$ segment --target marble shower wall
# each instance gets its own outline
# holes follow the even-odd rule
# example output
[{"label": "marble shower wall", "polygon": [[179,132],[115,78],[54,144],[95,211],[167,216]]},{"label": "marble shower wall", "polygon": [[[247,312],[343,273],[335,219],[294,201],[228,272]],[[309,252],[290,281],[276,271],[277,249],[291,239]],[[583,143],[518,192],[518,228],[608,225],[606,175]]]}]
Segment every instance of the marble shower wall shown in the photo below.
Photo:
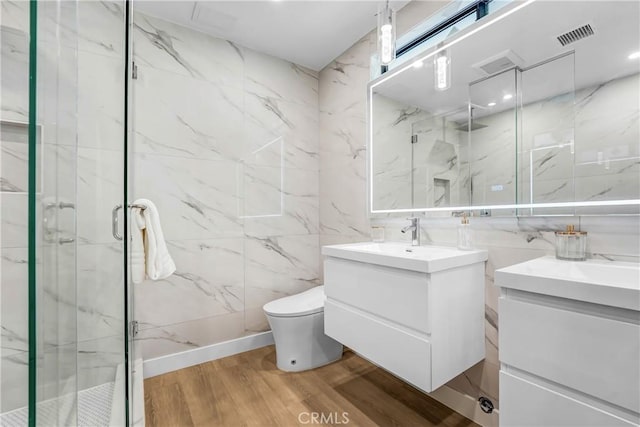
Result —
[{"label": "marble shower wall", "polygon": [[139,73],[134,88],[133,197],[153,200],[158,207],[169,249],[177,266],[177,272],[166,280],[142,283],[135,288],[135,318],[141,323],[138,341],[145,359],[161,356],[244,336],[269,329],[261,307],[268,301],[304,290],[319,283],[318,128],[318,74],[305,68],[163,20],[135,13],[134,58]]},{"label": "marble shower wall", "polygon": [[[355,44],[320,72],[320,245],[365,241],[370,239],[370,226],[375,223],[385,226],[387,240],[407,241],[407,236],[400,233],[399,229],[406,224],[406,214],[390,215],[390,217],[370,216],[367,211],[366,148],[366,87],[369,80],[369,58],[375,47],[375,40],[370,34]],[[485,271],[485,315],[486,359],[451,381],[447,385],[476,400],[480,396],[488,396],[498,407],[498,288],[493,285],[494,271],[499,268],[545,255],[554,254],[554,231],[563,228],[570,223],[589,233],[589,252],[594,258],[640,261],[640,217],[579,216],[575,217],[551,217],[521,218],[507,217],[471,218],[476,247],[489,250],[489,257]],[[424,215],[422,221],[422,241],[426,243],[451,246],[456,244],[456,227],[459,222],[458,218],[439,218]],[[460,408],[468,406],[468,400],[460,401]]]},{"label": "marble shower wall", "polygon": [[0,324],[2,328],[0,347],[0,413],[23,406],[28,398],[26,386],[28,373],[27,309],[28,303],[26,281],[27,273],[27,224],[26,220],[27,202],[27,169],[28,131],[26,125],[12,125],[7,122],[28,123],[28,30],[29,16],[25,8],[16,3],[1,2],[0,33],[1,50],[0,69],[1,83],[0,94],[0,212]]}]

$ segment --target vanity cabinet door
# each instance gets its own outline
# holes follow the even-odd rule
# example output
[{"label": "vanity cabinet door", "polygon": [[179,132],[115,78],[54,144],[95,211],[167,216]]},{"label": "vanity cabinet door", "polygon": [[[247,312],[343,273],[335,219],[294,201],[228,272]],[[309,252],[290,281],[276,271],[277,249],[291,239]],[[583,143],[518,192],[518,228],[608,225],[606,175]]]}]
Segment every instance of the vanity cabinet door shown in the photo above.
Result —
[{"label": "vanity cabinet door", "polygon": [[555,391],[507,372],[500,371],[500,427],[523,427],[527,426],[536,427],[548,426],[557,427],[597,427],[638,426],[633,422],[629,421],[608,412]]},{"label": "vanity cabinet door", "polygon": [[[637,413],[640,412],[640,391],[638,385],[640,374],[640,326],[632,320],[633,312],[625,311],[616,316],[616,309],[589,304],[565,303],[561,300],[533,303],[501,297],[500,302],[500,363],[514,367]],[[626,322],[623,316],[630,316]]]},{"label": "vanity cabinet door", "polygon": [[432,391],[431,374],[431,350],[430,343],[424,339],[392,325],[361,312],[356,312],[339,303],[329,300],[325,301],[325,334],[349,347],[360,355],[402,379],[427,392]]},{"label": "vanity cabinet door", "polygon": [[325,274],[324,280],[326,297],[335,300],[380,317],[427,334],[431,332],[429,323],[428,302],[429,288],[428,275],[423,273],[333,258],[328,257],[324,262]]}]

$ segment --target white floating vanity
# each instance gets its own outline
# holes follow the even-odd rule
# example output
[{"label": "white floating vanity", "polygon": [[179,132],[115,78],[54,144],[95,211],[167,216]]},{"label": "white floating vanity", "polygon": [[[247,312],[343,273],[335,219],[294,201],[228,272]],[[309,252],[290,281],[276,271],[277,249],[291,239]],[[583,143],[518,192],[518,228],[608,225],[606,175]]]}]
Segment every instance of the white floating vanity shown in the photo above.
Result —
[{"label": "white floating vanity", "polygon": [[400,243],[358,243],[323,247],[325,294],[325,333],[379,366],[426,392],[431,392],[484,358],[484,263],[487,258],[486,250],[461,251],[454,248],[429,246],[412,246]]},{"label": "white floating vanity", "polygon": [[495,283],[502,288],[499,302],[500,378],[500,425],[505,426],[626,426],[640,424],[640,265],[631,263],[596,261],[574,262],[557,260],[552,257],[544,257],[495,271]]}]

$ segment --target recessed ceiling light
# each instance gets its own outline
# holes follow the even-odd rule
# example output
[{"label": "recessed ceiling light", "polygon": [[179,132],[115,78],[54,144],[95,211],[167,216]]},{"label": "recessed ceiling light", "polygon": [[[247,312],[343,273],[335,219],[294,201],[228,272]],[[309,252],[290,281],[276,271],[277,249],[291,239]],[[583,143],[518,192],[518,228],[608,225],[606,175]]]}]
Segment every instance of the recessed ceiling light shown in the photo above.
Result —
[{"label": "recessed ceiling light", "polygon": [[633,60],[631,59],[636,59],[640,58],[640,51],[632,53],[628,57],[628,59]]},{"label": "recessed ceiling light", "polygon": [[514,96],[511,94],[506,94],[503,96],[503,100],[505,100],[505,101],[510,99]]},{"label": "recessed ceiling light", "polygon": [[491,102],[487,104],[489,106],[487,107],[492,107],[496,105],[496,102]]},{"label": "recessed ceiling light", "polygon": [[417,61],[413,63],[413,67],[416,68],[422,68],[424,64],[422,60],[418,61]]}]

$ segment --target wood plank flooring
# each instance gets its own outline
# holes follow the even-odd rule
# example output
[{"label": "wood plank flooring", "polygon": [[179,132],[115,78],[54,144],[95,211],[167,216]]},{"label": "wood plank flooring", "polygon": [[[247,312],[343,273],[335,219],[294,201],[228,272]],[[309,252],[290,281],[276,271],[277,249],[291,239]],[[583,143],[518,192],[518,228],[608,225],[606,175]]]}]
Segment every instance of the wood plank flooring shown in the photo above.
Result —
[{"label": "wood plank flooring", "polygon": [[151,427],[180,426],[276,426],[280,427],[332,425],[351,426],[436,426],[457,427],[478,426],[471,421],[366,361],[350,351],[346,351],[342,360],[315,370],[297,373],[286,373],[278,370],[275,364],[275,348],[270,346],[147,379],[144,384],[146,425]]}]

